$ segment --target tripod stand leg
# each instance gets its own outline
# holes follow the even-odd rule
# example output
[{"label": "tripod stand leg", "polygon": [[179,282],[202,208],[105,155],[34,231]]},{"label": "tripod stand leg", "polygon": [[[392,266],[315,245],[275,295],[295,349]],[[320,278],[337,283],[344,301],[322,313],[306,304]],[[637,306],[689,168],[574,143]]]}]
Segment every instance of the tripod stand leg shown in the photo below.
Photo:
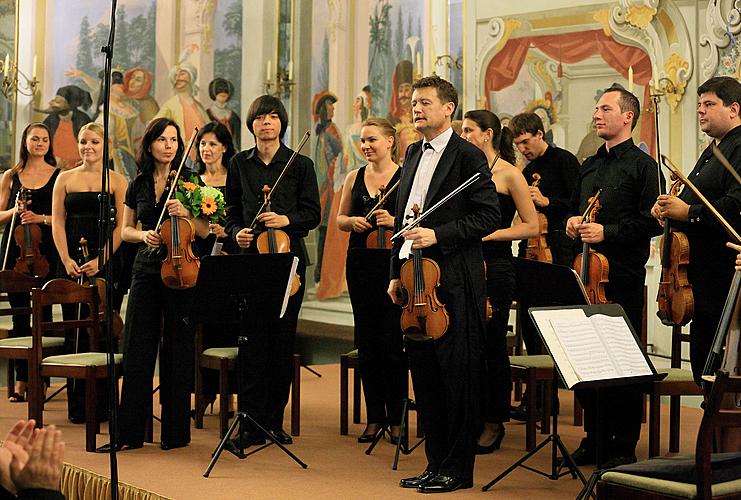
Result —
[{"label": "tripod stand leg", "polygon": [[578,495],[577,494],[576,500],[586,500],[592,498],[597,499],[594,489],[597,483],[600,478],[602,470],[595,470],[590,477],[588,482],[584,486]]},{"label": "tripod stand leg", "polygon": [[250,421],[251,424],[261,431],[266,438],[276,445],[285,453],[290,457],[298,464],[305,469],[309,466],[302,461],[282,444],[276,440],[274,436],[246,412],[240,412],[239,414],[244,418]]},{"label": "tripod stand leg", "polygon": [[316,377],[321,378],[322,374],[312,368],[303,361],[301,363],[301,367],[305,369],[316,376]]},{"label": "tripod stand leg", "polygon": [[209,475],[219,458],[223,450],[227,443],[230,439],[234,431],[241,422],[243,417],[241,413],[237,413],[237,414],[225,435],[224,436],[213,453],[212,458],[206,470],[203,474],[203,477],[209,477]]},{"label": "tripod stand leg", "polygon": [[406,398],[403,403],[401,420],[400,423],[400,429],[399,440],[396,445],[394,461],[392,466],[392,470],[397,470],[398,466],[399,456],[403,444],[406,445],[406,441],[408,438],[408,433],[406,428],[409,405],[410,400]]},{"label": "tripod stand leg", "polygon": [[544,447],[551,441],[552,436],[550,436],[544,440],[533,449],[526,454],[502,473],[483,487],[482,490],[487,491],[496,483],[522,464]]},{"label": "tripod stand leg", "polygon": [[390,432],[390,431],[385,424],[378,430],[374,436],[373,440],[365,452],[366,455],[370,455],[375,447],[378,443],[384,436],[386,432]]}]

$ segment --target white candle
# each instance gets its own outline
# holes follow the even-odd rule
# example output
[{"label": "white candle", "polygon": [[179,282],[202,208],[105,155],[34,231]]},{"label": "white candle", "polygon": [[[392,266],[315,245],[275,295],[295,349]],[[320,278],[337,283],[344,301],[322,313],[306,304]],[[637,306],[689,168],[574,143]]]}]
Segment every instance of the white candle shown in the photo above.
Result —
[{"label": "white candle", "polygon": [[272,82],[271,73],[272,67],[271,60],[268,60],[267,62],[267,66],[266,81],[270,82],[271,80]]},{"label": "white candle", "polygon": [[632,66],[629,66],[628,73],[628,92],[633,93],[634,82],[633,77],[633,70]]},{"label": "white candle", "polygon": [[652,77],[655,91],[659,91],[660,90],[659,79],[659,74],[657,65],[654,63],[652,67]]},{"label": "white candle", "polygon": [[32,80],[35,80],[37,75],[37,55],[34,55],[33,59],[32,70]]},{"label": "white candle", "polygon": [[421,76],[422,74],[422,70],[421,57],[419,52],[417,52],[416,57],[416,69],[417,74]]},{"label": "white candle", "polygon": [[10,54],[6,53],[3,69],[5,79],[6,78],[7,78],[9,74],[9,55]]},{"label": "white candle", "polygon": [[288,80],[292,80],[292,61],[289,61],[287,67],[287,76]]}]

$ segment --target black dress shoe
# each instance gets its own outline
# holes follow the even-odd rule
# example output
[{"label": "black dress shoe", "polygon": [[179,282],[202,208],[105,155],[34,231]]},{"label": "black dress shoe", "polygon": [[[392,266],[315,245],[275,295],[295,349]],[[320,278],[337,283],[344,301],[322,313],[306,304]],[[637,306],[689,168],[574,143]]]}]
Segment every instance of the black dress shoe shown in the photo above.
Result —
[{"label": "black dress shoe", "polygon": [[266,438],[262,434],[256,433],[249,431],[242,431],[234,440],[234,444],[239,447],[246,448],[253,445],[264,445],[266,442]]},{"label": "black dress shoe", "polygon": [[430,471],[426,470],[417,476],[406,478],[400,480],[400,486],[403,488],[418,488],[437,476],[437,474]]},{"label": "black dress shoe", "polygon": [[480,455],[483,454],[491,454],[494,450],[498,450],[505,435],[505,429],[503,424],[499,424],[499,429],[497,434],[493,442],[489,445],[485,446],[477,444],[476,454]]},{"label": "black dress shoe", "polygon": [[177,443],[172,443],[164,441],[161,441],[160,446],[161,450],[168,450],[185,447],[189,444],[189,442]]},{"label": "black dress shoe", "polygon": [[[143,447],[143,443],[134,445],[128,444],[123,444],[119,443],[115,445],[116,451],[124,451],[136,449],[139,449]],[[95,453],[110,453],[111,449],[111,442],[96,448]]]},{"label": "black dress shoe", "polygon": [[417,488],[417,491],[421,493],[442,493],[455,491],[461,489],[471,488],[474,485],[471,479],[467,480],[438,474],[433,478]]},{"label": "black dress shoe", "polygon": [[[591,441],[586,438],[581,441],[580,446],[575,451],[570,454],[573,461],[578,466],[594,465],[596,462],[596,451]],[[562,457],[559,461],[559,467],[566,467],[566,461]]]},{"label": "black dress shoe", "polygon": [[293,440],[291,436],[282,429],[274,430],[269,431],[272,437],[278,442],[283,445],[288,445],[293,444]]},{"label": "black dress shoe", "polygon": [[[525,405],[521,404],[520,406],[510,409],[509,415],[512,420],[520,421],[524,422],[528,420],[529,408]],[[536,409],[536,420],[540,420],[541,416],[540,411]]]}]

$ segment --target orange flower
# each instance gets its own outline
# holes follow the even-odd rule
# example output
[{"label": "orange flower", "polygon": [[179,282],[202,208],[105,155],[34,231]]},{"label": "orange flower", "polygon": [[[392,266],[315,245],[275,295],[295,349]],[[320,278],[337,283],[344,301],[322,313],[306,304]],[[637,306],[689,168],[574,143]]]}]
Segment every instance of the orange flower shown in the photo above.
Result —
[{"label": "orange flower", "polygon": [[196,188],[197,187],[195,183],[189,182],[184,182],[183,185],[184,189],[185,189],[190,192],[193,192]]},{"label": "orange flower", "polygon": [[211,215],[216,212],[217,208],[216,201],[212,197],[207,197],[203,199],[201,206],[202,213],[205,215]]}]

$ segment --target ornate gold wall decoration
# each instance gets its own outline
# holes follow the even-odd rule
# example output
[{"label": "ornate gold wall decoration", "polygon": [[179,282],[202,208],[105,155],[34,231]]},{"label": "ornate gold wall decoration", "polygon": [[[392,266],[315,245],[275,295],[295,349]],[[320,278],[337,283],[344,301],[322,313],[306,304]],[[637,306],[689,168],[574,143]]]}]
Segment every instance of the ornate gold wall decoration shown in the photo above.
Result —
[{"label": "ornate gold wall decoration", "polygon": [[657,9],[655,7],[644,5],[628,5],[625,16],[625,20],[634,26],[641,29],[645,29],[649,24],[657,13]]},{"label": "ornate gold wall decoration", "polygon": [[686,85],[686,79],[682,79],[680,75],[687,72],[689,68],[689,62],[676,52],[673,52],[665,62],[663,68],[665,77],[671,81],[674,91],[666,94],[666,98],[672,112],[676,111],[679,103],[684,93]]},{"label": "ornate gold wall decoration", "polygon": [[503,23],[495,22],[490,23],[490,28],[489,35],[493,38],[498,38],[494,50],[499,51],[508,41],[513,31],[521,27],[523,23],[517,19],[506,19]]},{"label": "ornate gold wall decoration", "polygon": [[610,26],[609,20],[610,16],[610,13],[608,9],[602,9],[594,12],[594,20],[600,23],[601,26],[605,35],[612,38],[612,32]]}]

